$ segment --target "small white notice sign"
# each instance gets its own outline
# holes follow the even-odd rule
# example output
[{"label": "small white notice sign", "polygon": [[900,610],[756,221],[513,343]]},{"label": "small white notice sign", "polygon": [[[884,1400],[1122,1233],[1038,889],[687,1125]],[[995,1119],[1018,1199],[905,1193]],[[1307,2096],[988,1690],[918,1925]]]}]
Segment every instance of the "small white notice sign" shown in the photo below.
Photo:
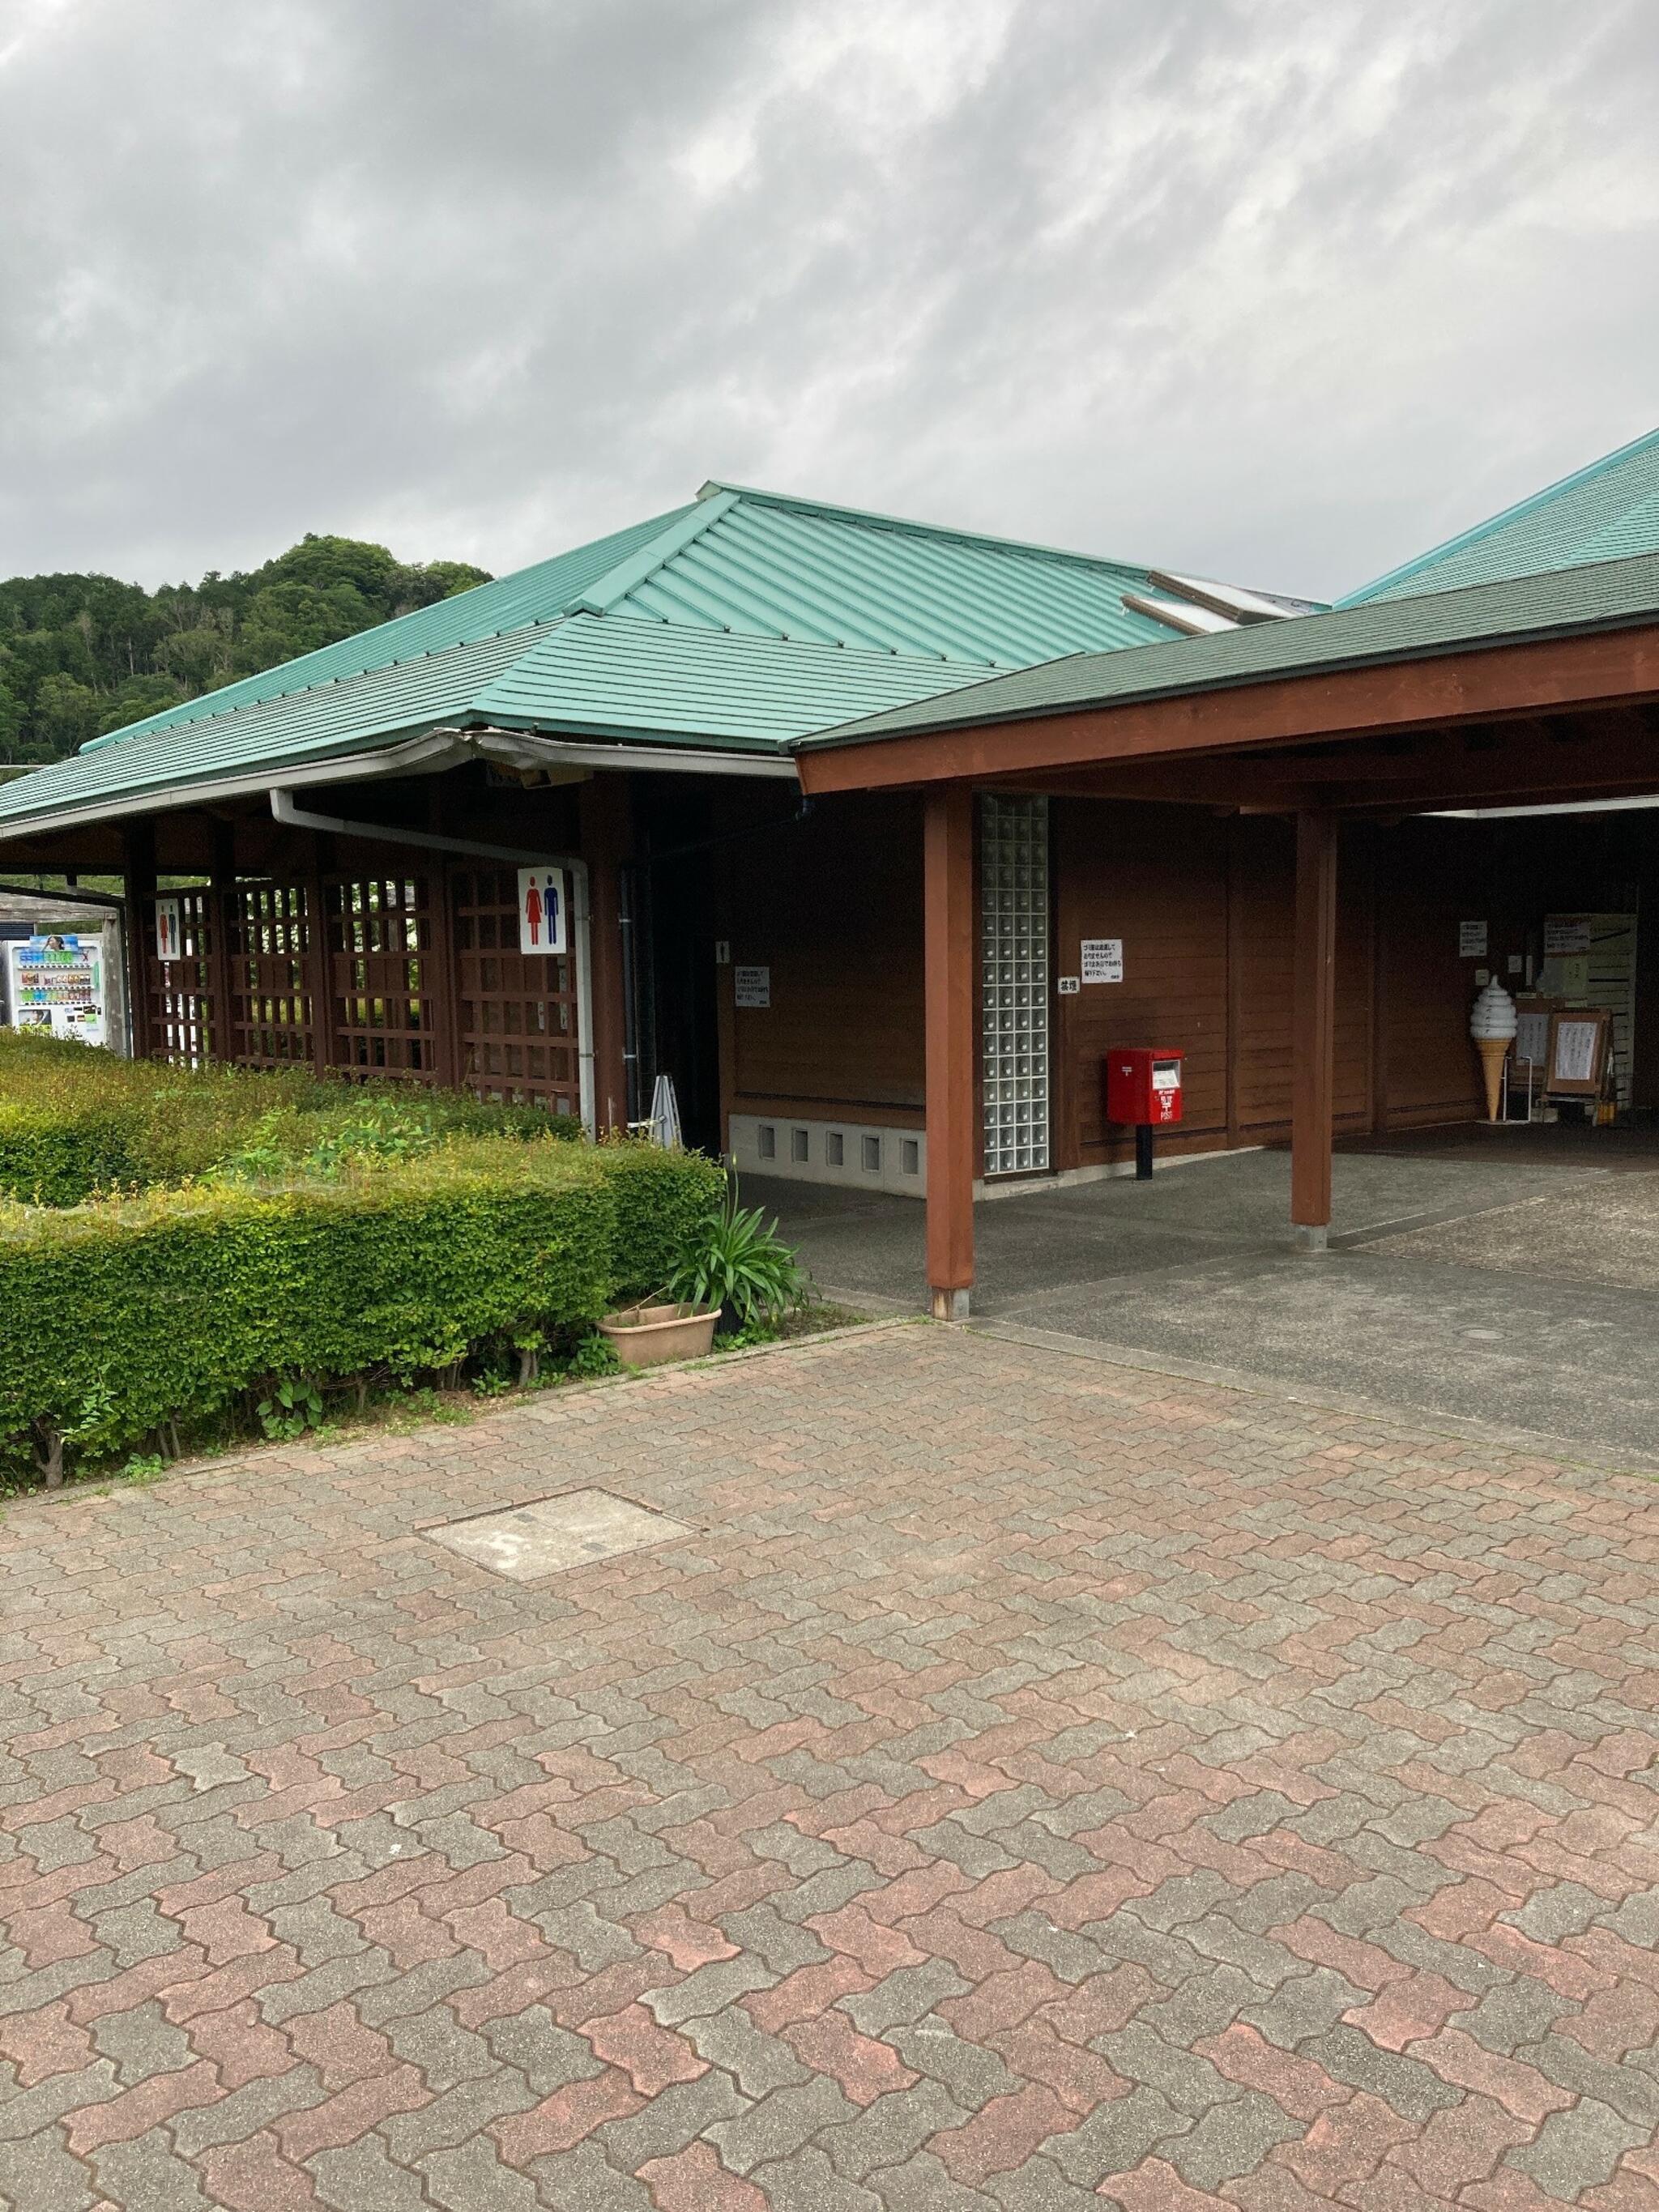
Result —
[{"label": "small white notice sign", "polygon": [[760,1010],[770,1008],[770,966],[738,964],[733,969],[735,1004],[738,1008]]},{"label": "small white notice sign", "polygon": [[567,949],[566,906],[562,872],[548,867],[521,868],[518,872],[518,899],[520,952],[526,955],[563,955]]},{"label": "small white notice sign", "polygon": [[1488,950],[1488,926],[1486,921],[1460,921],[1458,951],[1460,957],[1484,958]]},{"label": "small white notice sign", "polygon": [[1078,976],[1064,975],[1057,979],[1056,989],[1059,995],[1073,995],[1078,994],[1080,988],[1080,980]]},{"label": "small white notice sign", "polygon": [[1551,1072],[1551,1082],[1593,1083],[1597,1076],[1596,1051],[1601,1031],[1601,1021],[1559,1018],[1556,1025],[1553,1063]]},{"label": "small white notice sign", "polygon": [[1592,951],[1592,927],[1588,918],[1570,916],[1546,920],[1544,950],[1546,957],[1584,955]]},{"label": "small white notice sign", "polygon": [[157,959],[166,963],[179,959],[181,952],[180,901],[175,896],[162,896],[155,900],[155,948]]},{"label": "small white notice sign", "polygon": [[1085,984],[1121,983],[1124,975],[1122,939],[1083,939],[1080,949],[1081,982]]}]

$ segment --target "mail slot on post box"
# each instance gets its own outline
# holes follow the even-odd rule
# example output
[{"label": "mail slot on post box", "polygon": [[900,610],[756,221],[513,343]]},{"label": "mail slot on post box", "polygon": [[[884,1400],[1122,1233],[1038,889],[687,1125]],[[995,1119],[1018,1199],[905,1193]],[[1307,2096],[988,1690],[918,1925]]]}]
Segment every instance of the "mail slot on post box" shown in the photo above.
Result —
[{"label": "mail slot on post box", "polygon": [[1150,1179],[1153,1172],[1154,1133],[1158,1127],[1179,1125],[1182,1119],[1182,1054],[1146,1047],[1114,1047],[1107,1057],[1107,1115],[1110,1121],[1133,1126],[1136,1133],[1136,1179]]}]

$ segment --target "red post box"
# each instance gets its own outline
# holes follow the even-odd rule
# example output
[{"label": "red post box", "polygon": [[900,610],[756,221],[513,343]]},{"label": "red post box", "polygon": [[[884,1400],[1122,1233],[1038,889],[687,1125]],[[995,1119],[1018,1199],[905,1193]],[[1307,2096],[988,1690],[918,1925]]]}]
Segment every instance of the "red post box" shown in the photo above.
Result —
[{"label": "red post box", "polygon": [[1107,1057],[1107,1114],[1109,1121],[1135,1127],[1137,1179],[1148,1179],[1152,1176],[1154,1133],[1157,1128],[1179,1125],[1182,1119],[1182,1054],[1147,1046],[1112,1048]]},{"label": "red post box", "polygon": [[1182,1119],[1182,1054],[1146,1047],[1115,1048],[1108,1054],[1107,1083],[1108,1119],[1122,1124],[1160,1127],[1180,1124]]}]

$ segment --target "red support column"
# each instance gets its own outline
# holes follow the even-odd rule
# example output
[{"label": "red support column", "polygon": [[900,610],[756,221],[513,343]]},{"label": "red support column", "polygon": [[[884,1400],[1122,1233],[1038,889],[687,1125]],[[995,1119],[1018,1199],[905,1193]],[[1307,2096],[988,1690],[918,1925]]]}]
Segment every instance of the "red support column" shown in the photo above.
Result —
[{"label": "red support column", "polygon": [[976,1153],[975,1006],[973,941],[973,795],[966,786],[946,786],[928,791],[923,812],[926,1007],[927,1235],[928,1279],[933,1312],[940,1319],[966,1318],[974,1275],[973,1188]]},{"label": "red support column", "polygon": [[1313,1253],[1327,1249],[1331,1212],[1334,1055],[1334,1044],[1338,824],[1333,811],[1308,809],[1298,815],[1297,830],[1292,1085],[1291,1216],[1297,1248]]}]

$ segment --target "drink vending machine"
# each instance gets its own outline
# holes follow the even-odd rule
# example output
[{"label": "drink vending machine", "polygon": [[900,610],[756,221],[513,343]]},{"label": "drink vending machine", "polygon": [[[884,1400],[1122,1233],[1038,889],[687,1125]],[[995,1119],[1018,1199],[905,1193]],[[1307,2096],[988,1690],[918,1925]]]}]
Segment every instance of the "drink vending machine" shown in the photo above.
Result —
[{"label": "drink vending machine", "polygon": [[108,1042],[103,946],[99,938],[69,932],[37,934],[4,942],[4,1020],[11,1028],[46,1030],[53,1035],[100,1047]]}]

